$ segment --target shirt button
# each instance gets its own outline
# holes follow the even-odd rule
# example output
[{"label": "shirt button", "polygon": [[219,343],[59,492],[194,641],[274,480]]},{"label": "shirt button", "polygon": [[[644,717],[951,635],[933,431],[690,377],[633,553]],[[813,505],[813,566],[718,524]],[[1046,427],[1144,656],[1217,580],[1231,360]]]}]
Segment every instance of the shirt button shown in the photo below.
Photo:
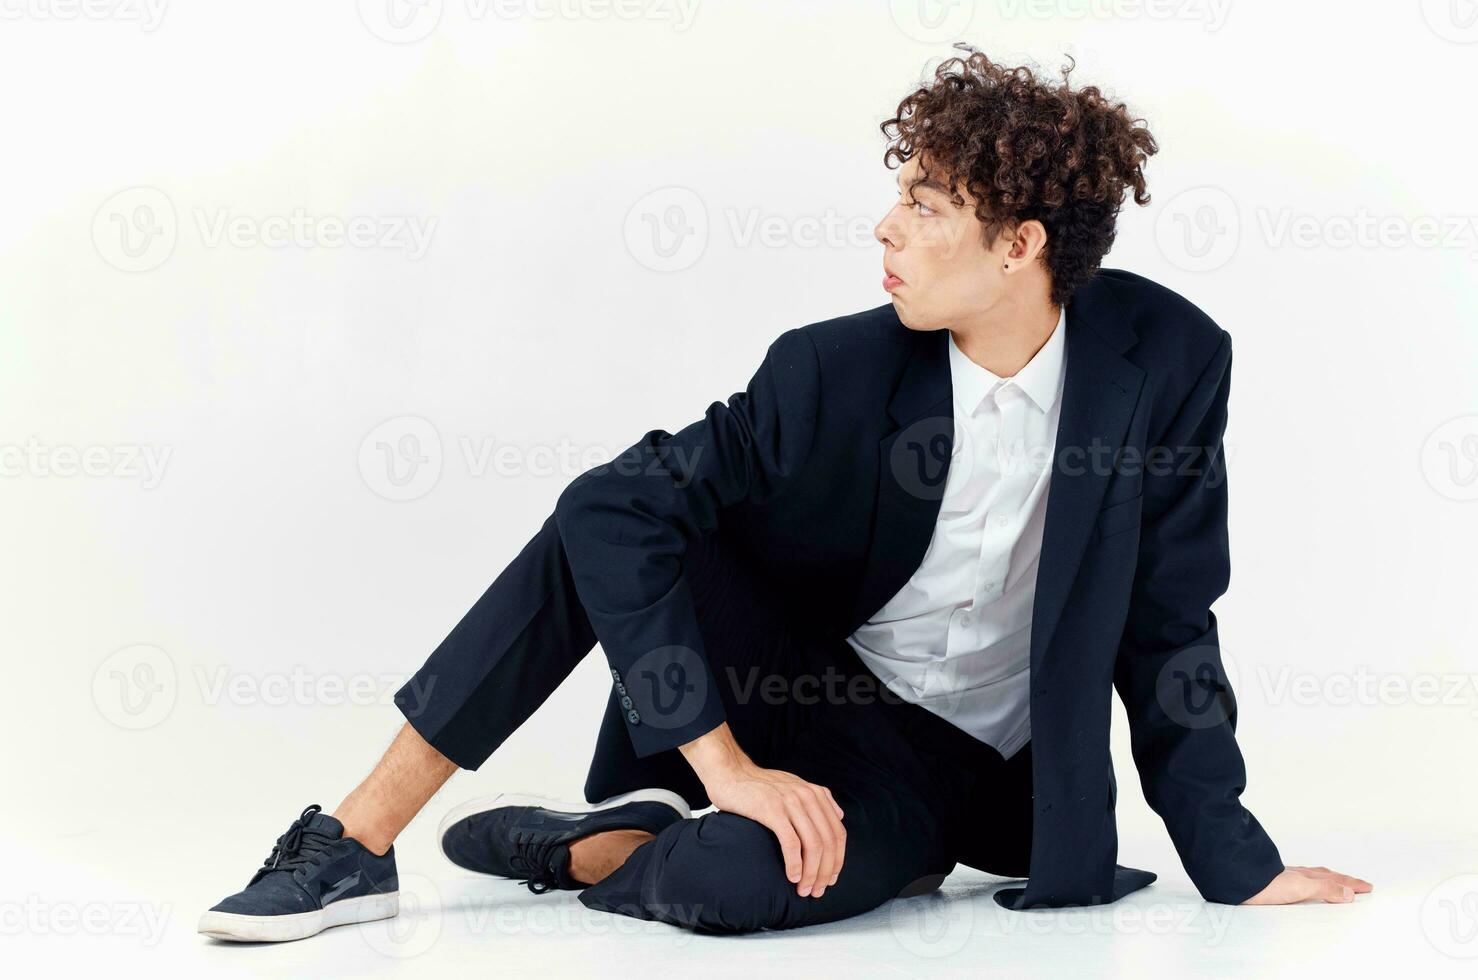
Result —
[{"label": "shirt button", "polygon": [[629,710],[626,715],[627,719],[631,724],[636,725],[640,723],[640,716],[638,712],[634,710]]},{"label": "shirt button", "polygon": [[971,618],[968,614],[961,617],[961,624],[967,627],[971,625]]},{"label": "shirt button", "polygon": [[998,527],[1002,527],[1006,525],[1008,520],[1005,515],[999,515],[994,519],[995,523]]},{"label": "shirt button", "polygon": [[622,707],[629,710],[633,708],[633,702],[629,696],[623,696],[620,700]]},{"label": "shirt button", "polygon": [[998,583],[994,582],[986,584],[986,592],[995,592],[998,586]]}]

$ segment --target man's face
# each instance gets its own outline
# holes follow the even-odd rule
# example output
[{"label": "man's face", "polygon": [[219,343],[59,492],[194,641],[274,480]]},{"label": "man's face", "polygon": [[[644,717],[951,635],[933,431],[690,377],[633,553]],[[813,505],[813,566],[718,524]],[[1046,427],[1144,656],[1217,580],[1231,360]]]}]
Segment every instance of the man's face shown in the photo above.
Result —
[{"label": "man's face", "polygon": [[997,304],[1003,288],[1002,264],[1010,243],[1000,234],[991,248],[985,246],[984,226],[974,213],[975,200],[961,188],[962,205],[955,204],[949,189],[938,182],[942,172],[935,166],[925,181],[917,154],[905,163],[898,172],[899,199],[874,230],[876,239],[884,245],[884,286],[902,323],[914,330],[933,330],[957,326]]}]

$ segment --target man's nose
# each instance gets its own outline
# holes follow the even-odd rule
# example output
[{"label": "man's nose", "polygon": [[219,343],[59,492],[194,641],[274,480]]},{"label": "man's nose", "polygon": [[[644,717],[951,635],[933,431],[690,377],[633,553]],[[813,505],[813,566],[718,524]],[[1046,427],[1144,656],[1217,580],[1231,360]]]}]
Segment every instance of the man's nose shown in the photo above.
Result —
[{"label": "man's nose", "polygon": [[897,208],[895,205],[879,222],[874,229],[874,236],[879,243],[897,248],[902,243],[898,234],[898,225],[895,219]]}]

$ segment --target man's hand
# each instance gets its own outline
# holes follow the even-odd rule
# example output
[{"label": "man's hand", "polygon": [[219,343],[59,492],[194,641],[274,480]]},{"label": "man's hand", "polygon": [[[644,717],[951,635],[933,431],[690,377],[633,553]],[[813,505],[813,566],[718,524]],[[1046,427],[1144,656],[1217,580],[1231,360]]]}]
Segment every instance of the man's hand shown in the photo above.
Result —
[{"label": "man's hand", "polygon": [[842,822],[843,812],[828,789],[808,782],[788,772],[759,767],[738,747],[726,723],[680,748],[699,777],[711,802],[719,809],[755,820],[773,832],[780,843],[788,879],[796,884],[799,896],[821,897],[827,887],[835,883],[844,862],[846,835]]},{"label": "man's hand", "polygon": [[1246,905],[1278,905],[1293,904],[1315,898],[1327,903],[1353,903],[1355,894],[1372,892],[1372,884],[1364,880],[1332,871],[1324,867],[1288,866],[1261,891],[1241,904]]}]

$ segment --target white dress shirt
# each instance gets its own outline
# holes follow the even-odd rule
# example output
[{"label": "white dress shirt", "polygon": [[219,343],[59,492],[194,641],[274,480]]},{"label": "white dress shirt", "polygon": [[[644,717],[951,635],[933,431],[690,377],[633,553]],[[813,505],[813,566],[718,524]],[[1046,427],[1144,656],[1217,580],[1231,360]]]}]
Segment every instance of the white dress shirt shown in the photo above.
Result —
[{"label": "white dress shirt", "polygon": [[969,360],[950,335],[948,343],[955,419],[954,445],[943,497],[931,540],[921,563],[904,586],[847,639],[863,661],[894,693],[939,715],[1009,758],[1030,740],[1029,671],[1032,612],[1066,364],[1065,310],[1047,341],[1019,373],[1004,379]]}]

